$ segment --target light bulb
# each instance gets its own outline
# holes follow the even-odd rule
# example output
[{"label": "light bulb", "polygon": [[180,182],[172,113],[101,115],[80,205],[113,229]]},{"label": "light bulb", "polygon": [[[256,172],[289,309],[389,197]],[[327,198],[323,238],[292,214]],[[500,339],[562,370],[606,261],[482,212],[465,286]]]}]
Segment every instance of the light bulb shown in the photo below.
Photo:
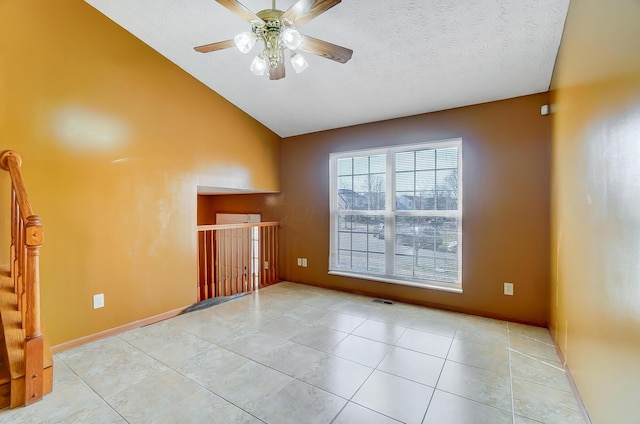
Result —
[{"label": "light bulb", "polygon": [[239,50],[243,53],[248,53],[252,49],[256,42],[257,36],[252,32],[247,31],[239,34],[234,37],[234,42]]},{"label": "light bulb", "polygon": [[288,49],[293,50],[297,49],[302,44],[303,40],[303,36],[296,30],[292,28],[286,28],[281,34],[281,39],[284,44]]},{"label": "light bulb", "polygon": [[253,60],[250,66],[250,70],[256,75],[260,76],[265,75],[267,68],[267,62],[264,58],[260,56],[256,56]]},{"label": "light bulb", "polygon": [[300,73],[304,71],[309,65],[305,58],[300,54],[295,54],[291,56],[291,63],[293,68],[296,73]]}]

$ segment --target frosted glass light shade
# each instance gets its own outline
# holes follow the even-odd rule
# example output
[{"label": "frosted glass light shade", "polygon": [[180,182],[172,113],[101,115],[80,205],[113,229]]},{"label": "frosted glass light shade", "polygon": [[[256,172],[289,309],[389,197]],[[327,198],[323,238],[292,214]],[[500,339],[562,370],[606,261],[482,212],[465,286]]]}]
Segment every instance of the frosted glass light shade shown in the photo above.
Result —
[{"label": "frosted glass light shade", "polygon": [[247,31],[239,34],[234,37],[234,42],[237,47],[241,52],[246,54],[252,49],[256,42],[257,36],[252,32]]},{"label": "frosted glass light shade", "polygon": [[267,61],[263,58],[260,56],[256,56],[253,60],[250,66],[250,70],[256,75],[260,76],[265,75],[267,68]]},{"label": "frosted glass light shade", "polygon": [[305,58],[300,54],[296,54],[291,57],[291,63],[293,68],[296,73],[300,73],[304,71],[309,65]]},{"label": "frosted glass light shade", "polygon": [[296,30],[292,28],[286,28],[281,34],[281,39],[284,44],[288,49],[293,50],[297,49],[302,44],[303,40],[303,36]]}]

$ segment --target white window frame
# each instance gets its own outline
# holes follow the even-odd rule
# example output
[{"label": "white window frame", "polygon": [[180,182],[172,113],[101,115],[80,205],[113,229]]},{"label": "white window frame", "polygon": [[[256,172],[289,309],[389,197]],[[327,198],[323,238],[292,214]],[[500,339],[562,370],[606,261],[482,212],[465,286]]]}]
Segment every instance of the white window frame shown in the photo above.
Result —
[{"label": "white window frame", "polygon": [[[363,149],[344,152],[330,153],[330,241],[329,274],[351,277],[396,284],[462,293],[462,235],[463,183],[462,142],[461,138],[450,139],[369,149]],[[453,282],[438,281],[406,277],[393,274],[396,254],[395,249],[395,218],[400,217],[410,217],[413,216],[456,217],[457,221],[458,242],[457,249],[457,261],[458,267],[457,280]],[[457,210],[408,210],[396,211],[395,180],[396,176],[394,155],[400,152],[446,148],[449,147],[458,147],[458,179]],[[385,273],[379,274],[355,271],[338,267],[338,229],[339,215],[379,216],[383,214],[385,221]],[[386,155],[386,179],[385,210],[338,210],[338,186],[337,163],[339,159],[350,158],[362,156],[382,155]]]}]

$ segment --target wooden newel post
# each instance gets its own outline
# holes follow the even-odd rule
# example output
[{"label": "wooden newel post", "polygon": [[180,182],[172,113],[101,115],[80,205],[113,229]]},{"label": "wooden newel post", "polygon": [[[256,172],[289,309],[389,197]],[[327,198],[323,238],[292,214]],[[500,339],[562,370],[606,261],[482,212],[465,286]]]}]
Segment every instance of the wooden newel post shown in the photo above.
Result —
[{"label": "wooden newel post", "polygon": [[41,333],[40,308],[39,255],[43,240],[42,227],[39,216],[28,216],[25,228],[25,243],[27,251],[26,264],[26,274],[24,280],[26,295],[25,352],[25,401],[27,405],[41,399],[44,391],[44,381],[43,374],[44,370],[43,357],[43,338]]}]

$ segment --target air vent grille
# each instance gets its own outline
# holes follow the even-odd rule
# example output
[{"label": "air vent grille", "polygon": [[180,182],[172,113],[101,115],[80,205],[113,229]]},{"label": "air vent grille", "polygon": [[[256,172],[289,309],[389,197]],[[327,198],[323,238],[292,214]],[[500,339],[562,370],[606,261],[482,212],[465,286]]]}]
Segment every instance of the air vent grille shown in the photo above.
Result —
[{"label": "air vent grille", "polygon": [[373,299],[372,302],[375,303],[387,305],[394,305],[394,302],[388,300],[378,299]]}]

